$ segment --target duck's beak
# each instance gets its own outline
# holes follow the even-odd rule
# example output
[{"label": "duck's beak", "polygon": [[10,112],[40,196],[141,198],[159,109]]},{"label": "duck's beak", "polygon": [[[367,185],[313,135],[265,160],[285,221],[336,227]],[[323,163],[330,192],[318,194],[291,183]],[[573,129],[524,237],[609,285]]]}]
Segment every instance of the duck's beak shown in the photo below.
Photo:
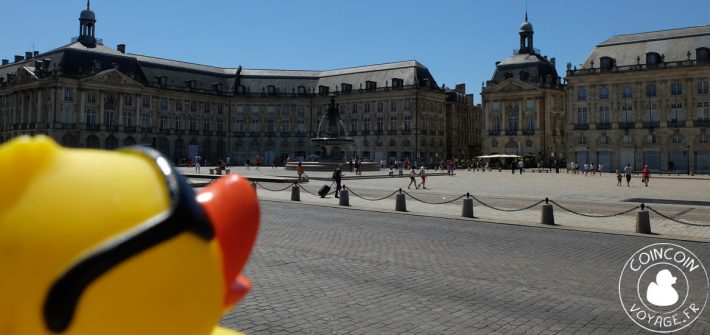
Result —
[{"label": "duck's beak", "polygon": [[223,277],[226,290],[224,304],[226,310],[241,299],[247,293],[251,286],[249,279],[240,274],[250,254],[256,238],[259,223],[260,211],[255,191],[247,179],[237,175],[228,175],[217,180],[198,193],[197,200],[201,204],[214,227],[216,236],[222,253]]}]

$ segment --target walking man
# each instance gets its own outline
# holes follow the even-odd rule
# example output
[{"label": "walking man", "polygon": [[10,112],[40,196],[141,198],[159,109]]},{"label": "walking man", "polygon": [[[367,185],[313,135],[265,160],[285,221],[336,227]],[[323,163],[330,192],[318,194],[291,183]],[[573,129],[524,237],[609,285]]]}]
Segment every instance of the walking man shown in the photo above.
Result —
[{"label": "walking man", "polygon": [[408,190],[409,188],[410,190],[413,183],[415,187],[415,189],[419,189],[418,188],[415,177],[416,175],[415,169],[413,165],[412,165],[409,172],[410,182],[408,186]]},{"label": "walking man", "polygon": [[419,171],[419,175],[421,179],[421,182],[420,187],[424,189],[428,189],[425,186],[426,178],[426,174],[425,170],[424,165],[422,165]]},{"label": "walking man", "polygon": [[335,183],[336,183],[335,198],[339,198],[339,193],[341,189],[342,173],[340,164],[333,173],[332,178]]}]

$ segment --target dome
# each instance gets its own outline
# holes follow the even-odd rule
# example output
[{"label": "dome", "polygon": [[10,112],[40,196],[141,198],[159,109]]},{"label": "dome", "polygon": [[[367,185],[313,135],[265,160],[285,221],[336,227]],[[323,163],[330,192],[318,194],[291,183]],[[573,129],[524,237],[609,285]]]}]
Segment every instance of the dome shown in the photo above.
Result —
[{"label": "dome", "polygon": [[533,53],[534,54],[514,54],[503,61],[497,64],[496,69],[493,75],[492,80],[498,84],[509,78],[515,78],[529,83],[538,86],[550,81],[557,82],[558,75],[554,64],[545,58]]},{"label": "dome", "polygon": [[521,32],[529,31],[533,31],[533,25],[529,22],[527,20],[521,24],[520,29]]},{"label": "dome", "polygon": [[83,10],[80,15],[80,20],[89,20],[96,21],[95,17],[95,13],[91,10],[89,9],[85,9],[87,10]]}]

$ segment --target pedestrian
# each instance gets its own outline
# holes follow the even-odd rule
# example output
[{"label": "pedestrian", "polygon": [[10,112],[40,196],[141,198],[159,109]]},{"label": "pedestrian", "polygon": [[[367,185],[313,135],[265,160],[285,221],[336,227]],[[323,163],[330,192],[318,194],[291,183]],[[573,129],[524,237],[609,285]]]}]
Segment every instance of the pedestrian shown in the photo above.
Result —
[{"label": "pedestrian", "polygon": [[624,172],[627,184],[627,187],[630,187],[630,181],[632,176],[633,170],[630,163],[629,162],[625,168],[624,166]]},{"label": "pedestrian", "polygon": [[419,186],[424,189],[428,189],[425,186],[426,178],[426,174],[425,170],[424,165],[422,165],[419,171],[419,175],[421,179],[421,182]]},{"label": "pedestrian", "polygon": [[351,174],[353,171],[354,166],[353,159],[350,159],[349,162],[349,170]]},{"label": "pedestrian", "polygon": [[196,155],[194,159],[195,165],[195,169],[196,173],[200,173],[200,163],[201,157],[198,155]]},{"label": "pedestrian", "polygon": [[621,187],[622,185],[622,181],[623,177],[621,171],[618,169],[616,169],[617,185],[617,186]]},{"label": "pedestrian", "polygon": [[403,175],[403,162],[401,161],[397,161],[398,173],[399,177],[402,177]]},{"label": "pedestrian", "polygon": [[302,162],[299,161],[298,164],[296,171],[297,173],[299,183],[300,182],[303,180],[304,170],[304,166],[303,168]]},{"label": "pedestrian", "polygon": [[418,188],[415,177],[416,175],[416,174],[414,166],[411,166],[409,174],[410,180],[410,182],[408,186],[408,189],[411,189],[412,184],[414,184],[416,190]]},{"label": "pedestrian", "polygon": [[256,170],[259,170],[261,165],[261,159],[259,155],[256,155]]},{"label": "pedestrian", "polygon": [[333,173],[332,178],[335,183],[336,183],[335,198],[339,198],[339,193],[341,189],[342,174],[341,167],[343,167],[339,165],[335,170]]},{"label": "pedestrian", "polygon": [[648,183],[650,178],[650,171],[648,167],[648,165],[644,165],[644,167],[642,170],[643,181],[645,185],[645,187],[648,187]]},{"label": "pedestrian", "polygon": [[602,175],[603,166],[600,162],[598,165],[598,171],[600,178]]},{"label": "pedestrian", "polygon": [[251,169],[250,168],[250,159],[246,159],[245,164],[246,171],[247,170]]},{"label": "pedestrian", "polygon": [[356,158],[355,163],[355,167],[356,175],[360,175],[362,174],[361,167],[361,160],[358,158]]},{"label": "pedestrian", "polygon": [[518,163],[519,173],[522,174],[523,172],[524,167],[524,163],[523,160],[519,160]]}]

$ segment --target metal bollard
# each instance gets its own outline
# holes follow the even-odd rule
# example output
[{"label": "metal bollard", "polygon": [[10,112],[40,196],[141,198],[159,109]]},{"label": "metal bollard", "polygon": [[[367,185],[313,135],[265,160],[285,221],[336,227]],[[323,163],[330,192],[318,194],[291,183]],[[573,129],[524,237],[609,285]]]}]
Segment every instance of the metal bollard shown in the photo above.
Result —
[{"label": "metal bollard", "polygon": [[651,230],[649,212],[645,210],[645,205],[641,203],[641,211],[637,212],[636,229],[636,233],[647,234],[652,234]]},{"label": "metal bollard", "polygon": [[292,186],[291,201],[300,201],[300,189],[298,185],[299,184],[294,184],[293,188]]},{"label": "metal bollard", "polygon": [[473,203],[473,199],[470,198],[470,194],[468,193],[466,194],[467,198],[463,200],[462,217],[474,218]]},{"label": "metal bollard", "polygon": [[340,191],[339,200],[339,205],[342,206],[350,206],[349,203],[349,192],[343,187],[344,188]]},{"label": "metal bollard", "polygon": [[396,195],[396,211],[407,212],[406,207],[405,194],[403,194],[401,188],[399,190],[400,193]]},{"label": "metal bollard", "polygon": [[553,209],[552,205],[548,203],[550,199],[546,198],[545,199],[545,203],[542,207],[541,224],[546,225],[555,225]]}]

